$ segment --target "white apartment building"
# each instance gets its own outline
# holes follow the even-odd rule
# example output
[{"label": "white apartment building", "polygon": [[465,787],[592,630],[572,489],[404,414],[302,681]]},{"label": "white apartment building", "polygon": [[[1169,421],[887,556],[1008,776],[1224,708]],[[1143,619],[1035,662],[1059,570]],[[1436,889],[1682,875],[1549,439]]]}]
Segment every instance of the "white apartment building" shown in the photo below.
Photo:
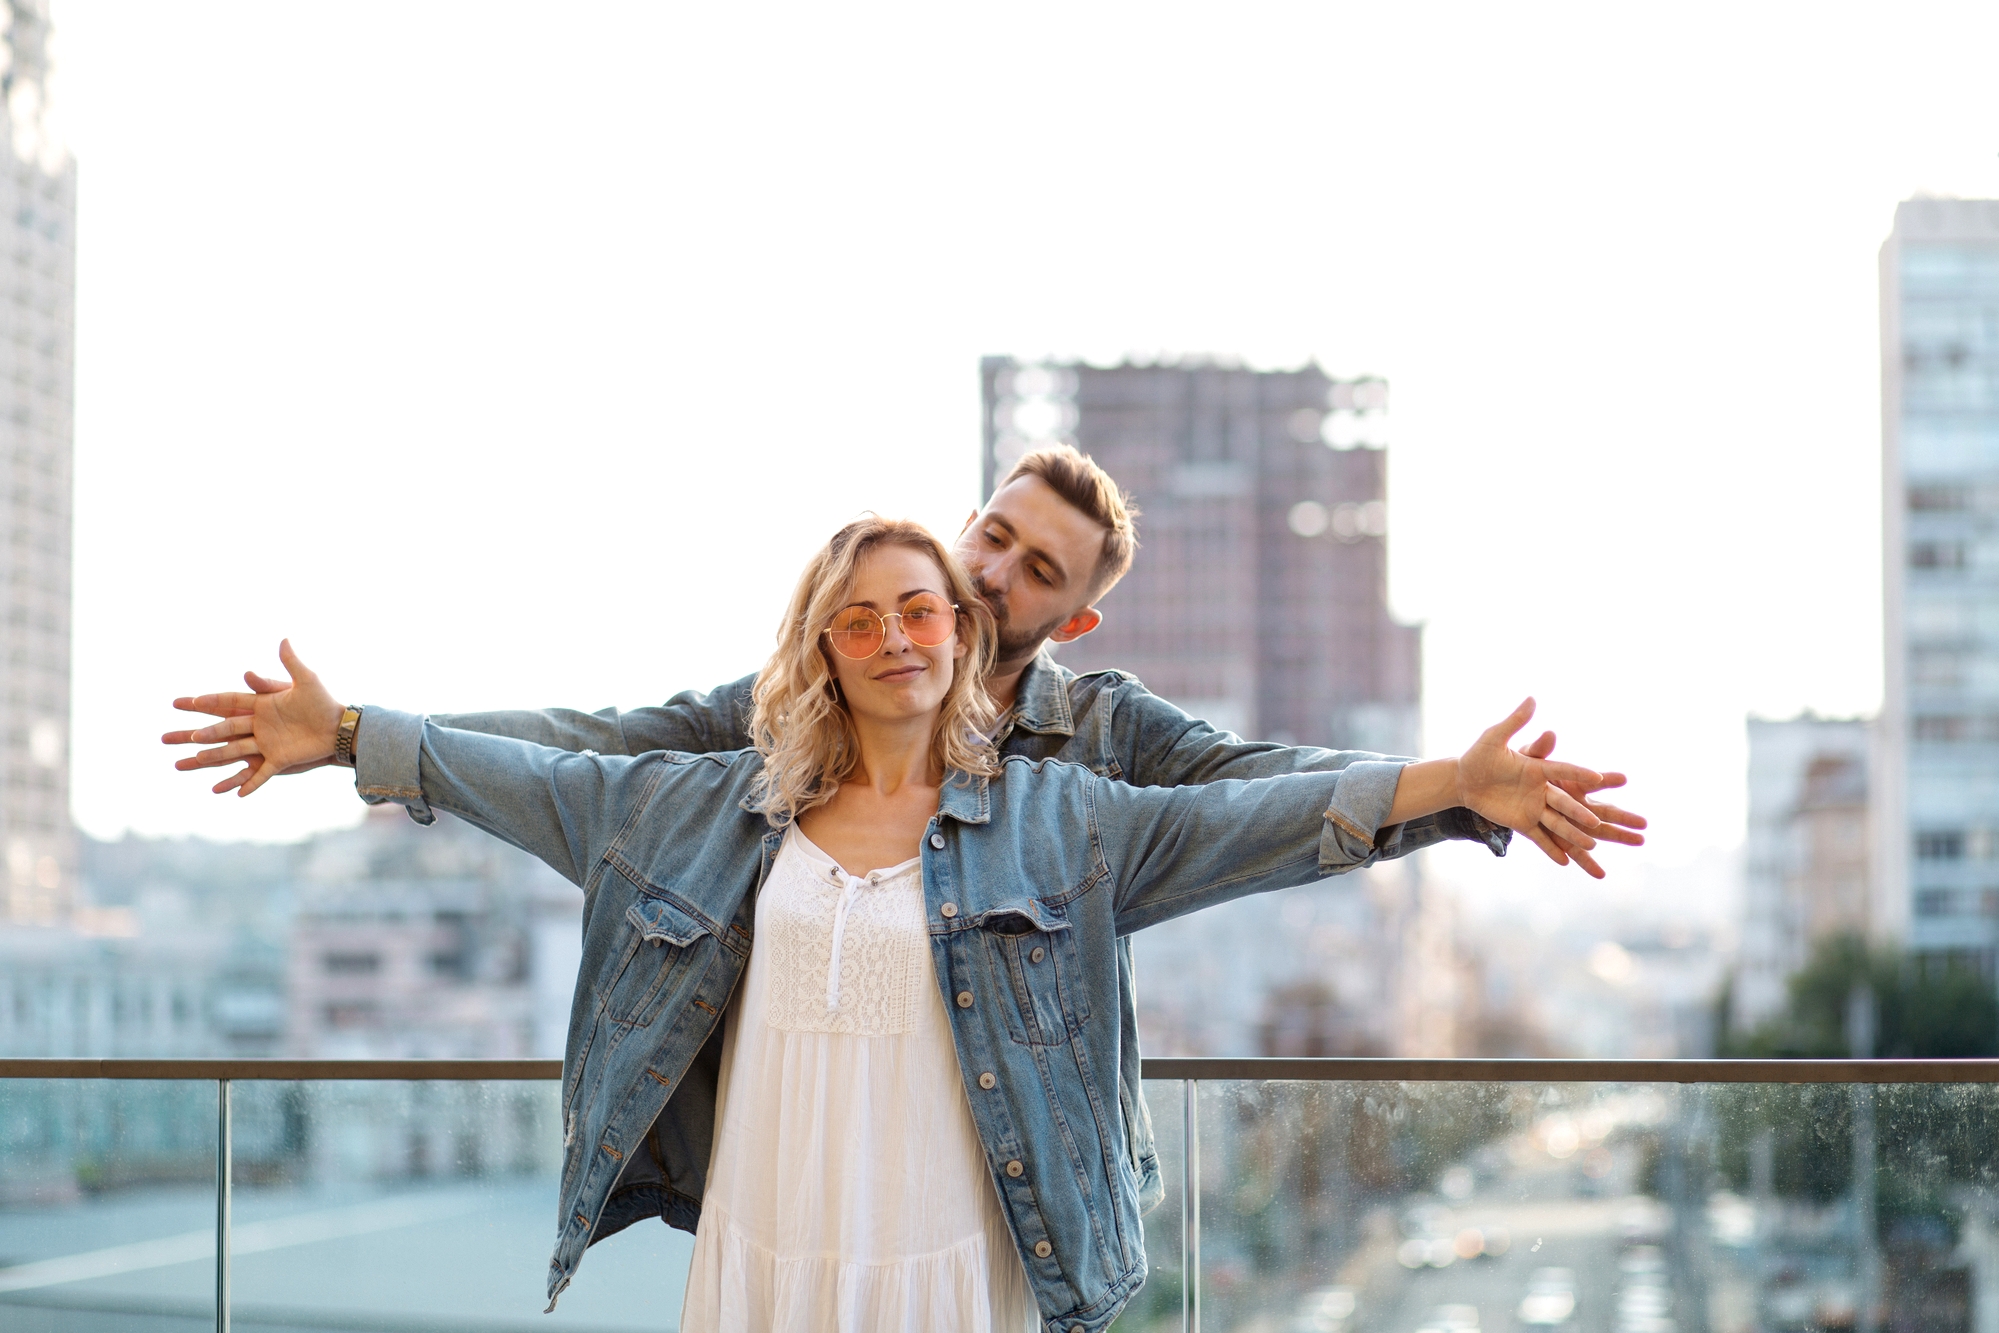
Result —
[{"label": "white apartment building", "polygon": [[1999,201],[1925,198],[1903,202],[1881,253],[1885,643],[1885,689],[1880,760],[1874,783],[1875,872],[1889,929],[1923,954],[1954,956],[1989,969],[1999,960]]},{"label": "white apartment building", "polygon": [[1835,932],[1883,935],[1885,915],[1872,888],[1868,808],[1874,725],[1869,720],[1822,718],[1808,712],[1790,720],[1749,719],[1748,816],[1742,926],[1728,1024],[1745,1033],[1785,1009],[1788,979],[1803,966],[1815,941]]},{"label": "white apartment building", "polygon": [[4,854],[4,893],[0,893],[0,921],[51,923],[62,918],[73,900],[76,859],[68,807],[72,472],[76,177],[74,163],[52,131],[47,100],[47,0],[11,0],[4,40],[11,58],[0,80],[0,396],[0,562],[6,593],[0,636],[0,850]]}]

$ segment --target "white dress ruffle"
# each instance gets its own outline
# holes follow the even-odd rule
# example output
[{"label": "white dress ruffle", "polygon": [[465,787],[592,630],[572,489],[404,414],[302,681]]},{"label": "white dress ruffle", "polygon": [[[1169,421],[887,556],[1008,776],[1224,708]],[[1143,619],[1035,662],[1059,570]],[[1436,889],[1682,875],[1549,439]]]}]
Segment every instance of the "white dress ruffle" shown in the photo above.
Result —
[{"label": "white dress ruffle", "polygon": [[949,1329],[975,1333],[1024,1333],[1039,1326],[1015,1243],[1003,1219],[969,1109],[947,1017],[932,970],[919,861],[860,877],[850,876],[792,827],[759,896],[752,958],[727,1017],[718,1094],[716,1136],[680,1327],[684,1333],[866,1333]]}]

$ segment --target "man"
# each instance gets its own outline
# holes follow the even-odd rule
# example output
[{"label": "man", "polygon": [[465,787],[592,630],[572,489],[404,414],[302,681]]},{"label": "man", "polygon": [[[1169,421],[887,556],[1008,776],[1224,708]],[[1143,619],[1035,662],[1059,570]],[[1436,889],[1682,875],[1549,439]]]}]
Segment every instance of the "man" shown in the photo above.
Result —
[{"label": "man", "polygon": [[[1043,651],[1047,645],[1071,642],[1093,631],[1104,619],[1096,604],[1128,570],[1137,548],[1135,510],[1107,473],[1070,446],[1031,452],[1012,468],[985,507],[971,514],[955,546],[1000,628],[999,659],[987,687],[1004,715],[995,739],[1002,754],[1061,759],[1140,786],[1165,786],[1343,768],[1369,754],[1243,741],[1189,716],[1121,671],[1070,672]],[[564,709],[443,715],[437,721],[458,728],[512,736],[565,749],[629,755],[660,749],[710,753],[747,747],[752,674],[703,694],[683,692],[661,706],[590,714]],[[249,732],[249,696],[238,693],[176,699],[175,707],[224,719],[203,729],[170,732],[166,744],[224,744],[177,761],[183,770],[244,763],[213,789],[248,796],[270,778]],[[1597,839],[1637,845],[1644,819],[1588,797],[1625,780],[1616,773],[1562,783],[1601,823],[1585,832],[1549,807],[1540,826],[1524,831],[1552,860],[1604,877],[1591,852]],[[1511,834],[1461,807],[1379,830],[1374,839],[1378,858],[1393,858],[1452,837],[1478,841],[1503,856]],[[1556,738],[1546,732],[1521,752],[1537,761],[1551,754]],[[287,688],[288,683],[248,673],[245,681],[259,694]],[[1514,717],[1516,727],[1531,717],[1531,700]]]}]

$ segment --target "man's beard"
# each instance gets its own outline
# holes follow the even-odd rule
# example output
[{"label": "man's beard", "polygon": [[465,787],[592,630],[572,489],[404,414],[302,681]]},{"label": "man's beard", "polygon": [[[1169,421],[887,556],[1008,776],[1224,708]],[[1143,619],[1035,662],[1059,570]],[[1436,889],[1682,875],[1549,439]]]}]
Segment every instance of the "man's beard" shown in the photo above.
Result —
[{"label": "man's beard", "polygon": [[1003,599],[991,593],[976,576],[972,581],[974,590],[991,612],[995,623],[997,656],[1000,661],[1011,661],[1033,656],[1047,638],[1062,622],[1059,618],[1044,625],[1025,630],[1019,629],[1012,624]]}]

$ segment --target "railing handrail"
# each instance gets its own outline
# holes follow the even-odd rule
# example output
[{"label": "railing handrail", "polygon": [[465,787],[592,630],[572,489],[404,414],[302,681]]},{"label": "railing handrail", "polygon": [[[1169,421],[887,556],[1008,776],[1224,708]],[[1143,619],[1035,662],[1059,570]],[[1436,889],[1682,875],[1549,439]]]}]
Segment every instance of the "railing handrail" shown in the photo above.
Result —
[{"label": "railing handrail", "polygon": [[[1538,1083],[1823,1083],[1838,1084],[1999,1083],[1999,1059],[1594,1059],[1149,1057],[1143,1061],[1143,1077],[1151,1080]],[[549,1059],[304,1059],[0,1058],[0,1079],[311,1081],[520,1081],[560,1079],[563,1062]]]}]

